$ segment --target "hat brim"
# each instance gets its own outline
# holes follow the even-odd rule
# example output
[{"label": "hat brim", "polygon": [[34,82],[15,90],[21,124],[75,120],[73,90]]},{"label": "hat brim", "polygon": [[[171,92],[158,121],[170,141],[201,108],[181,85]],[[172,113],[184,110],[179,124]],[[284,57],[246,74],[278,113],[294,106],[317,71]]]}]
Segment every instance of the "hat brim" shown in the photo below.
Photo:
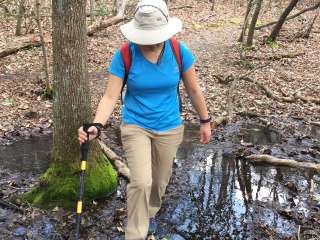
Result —
[{"label": "hat brim", "polygon": [[182,24],[181,20],[175,17],[171,17],[173,18],[169,18],[168,24],[164,27],[160,29],[152,30],[151,29],[145,30],[136,28],[136,27],[133,20],[119,27],[123,35],[130,41],[137,44],[142,45],[150,45],[157,44],[163,42],[167,40],[182,30]]}]

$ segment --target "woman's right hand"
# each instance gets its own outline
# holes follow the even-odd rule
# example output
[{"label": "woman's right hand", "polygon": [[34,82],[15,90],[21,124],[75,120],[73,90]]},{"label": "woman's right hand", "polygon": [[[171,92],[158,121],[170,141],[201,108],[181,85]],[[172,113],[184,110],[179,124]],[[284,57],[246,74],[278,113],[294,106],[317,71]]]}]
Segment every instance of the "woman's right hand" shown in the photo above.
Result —
[{"label": "woman's right hand", "polygon": [[[78,130],[78,139],[80,144],[84,143],[87,139],[87,134],[83,129],[82,125]],[[90,126],[88,130],[89,136],[89,140],[91,140],[97,137],[98,131],[98,130],[95,126],[91,126],[91,128]]]}]

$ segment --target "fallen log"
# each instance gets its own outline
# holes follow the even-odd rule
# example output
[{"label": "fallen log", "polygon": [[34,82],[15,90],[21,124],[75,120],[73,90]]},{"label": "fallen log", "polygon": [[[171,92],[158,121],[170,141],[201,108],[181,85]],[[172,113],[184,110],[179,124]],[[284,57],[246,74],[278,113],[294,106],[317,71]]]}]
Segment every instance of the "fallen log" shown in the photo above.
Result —
[{"label": "fallen log", "polygon": [[172,10],[178,10],[187,8],[191,9],[189,8],[193,8],[193,6],[189,5],[185,5],[181,6],[173,7],[169,8],[170,12]]},{"label": "fallen log", "polygon": [[112,161],[112,163],[120,174],[129,180],[130,180],[130,171],[126,164],[124,160],[120,157],[113,151],[108,147],[107,147],[105,143],[104,143],[100,140],[98,140],[98,142],[104,153],[106,155],[108,159]]},{"label": "fallen log", "polygon": [[[286,18],[285,21],[293,19],[297,17],[306,12],[310,11],[315,10],[320,7],[320,2],[318,2],[318,3],[311,7],[305,9],[293,15]],[[267,24],[255,27],[255,30],[259,30],[266,27],[271,26],[277,23],[278,21],[279,20],[268,23]]]},{"label": "fallen log", "polygon": [[9,42],[6,47],[0,48],[0,58],[2,58],[15,53],[23,49],[29,48],[32,47],[38,47],[42,45],[39,36],[38,36],[34,34],[32,35],[31,35],[15,37],[9,41],[7,42]]},{"label": "fallen log", "polygon": [[119,23],[125,20],[125,17],[123,16],[115,16],[110,18],[105,21],[101,22],[97,24],[92,25],[88,27],[87,35],[90,36],[92,36],[97,32],[114,25]]},{"label": "fallen log", "polygon": [[283,166],[295,168],[299,168],[310,169],[315,171],[318,173],[320,173],[320,164],[313,163],[309,162],[301,162],[296,160],[290,159],[282,159],[274,157],[270,155],[267,155],[263,154],[259,155],[253,154],[255,155],[250,155],[246,157],[250,162],[255,163],[265,163],[277,166]]},{"label": "fallen log", "polygon": [[310,122],[310,124],[315,126],[320,127],[320,122]]},{"label": "fallen log", "polygon": [[260,57],[256,56],[246,55],[244,58],[248,60],[261,60],[265,61],[270,60],[272,61],[279,60],[286,58],[296,58],[296,57],[305,55],[305,52],[300,52],[296,53],[287,53],[275,55],[270,56],[266,56]]},{"label": "fallen log", "polygon": [[101,30],[116,24],[121,22],[125,20],[126,19],[125,14],[125,10],[128,3],[128,0],[122,0],[121,6],[120,7],[117,12],[118,12],[116,16],[110,18],[105,21],[94,24],[88,27],[87,34],[88,36],[92,36],[97,32]]}]

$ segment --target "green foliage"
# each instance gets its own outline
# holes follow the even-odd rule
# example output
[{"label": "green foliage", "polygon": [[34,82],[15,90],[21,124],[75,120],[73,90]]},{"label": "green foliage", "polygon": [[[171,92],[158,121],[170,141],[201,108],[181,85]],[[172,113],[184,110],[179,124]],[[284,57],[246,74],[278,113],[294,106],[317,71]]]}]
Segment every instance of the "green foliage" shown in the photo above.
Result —
[{"label": "green foliage", "polygon": [[271,48],[276,49],[279,47],[278,43],[277,42],[272,40],[273,39],[268,38],[267,41],[267,43]]},{"label": "green foliage", "polygon": [[[49,207],[60,206],[70,208],[74,206],[78,198],[79,184],[79,164],[68,165],[67,167],[65,163],[54,162],[40,178],[40,183],[38,187],[26,193],[23,197],[28,201],[37,206],[44,207]],[[85,186],[84,201],[87,203],[94,199],[100,198],[115,190],[117,183],[117,173],[104,155],[101,155],[99,160],[89,160],[88,170],[85,179]]]},{"label": "green foliage", "polygon": [[52,87],[48,87],[50,88],[46,88],[42,94],[41,97],[43,100],[52,100],[54,95],[54,91]]},{"label": "green foliage", "polygon": [[111,10],[108,4],[104,3],[100,3],[98,4],[97,4],[93,12],[94,15],[96,16],[100,16],[109,15],[109,14]]},{"label": "green foliage", "polygon": [[14,103],[14,99],[9,97],[7,98],[6,98],[3,100],[1,102],[2,105],[7,106],[12,105]]}]

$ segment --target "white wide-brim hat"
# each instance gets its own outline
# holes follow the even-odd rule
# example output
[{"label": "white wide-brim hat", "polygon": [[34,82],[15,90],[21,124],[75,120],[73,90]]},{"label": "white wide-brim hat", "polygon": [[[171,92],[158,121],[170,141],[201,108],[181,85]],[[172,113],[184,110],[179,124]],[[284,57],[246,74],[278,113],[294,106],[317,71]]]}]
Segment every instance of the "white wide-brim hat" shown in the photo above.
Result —
[{"label": "white wide-brim hat", "polygon": [[175,17],[169,17],[168,9],[166,3],[162,0],[141,0],[138,4],[134,15],[134,19],[128,23],[121,26],[120,29],[123,35],[130,41],[137,44],[144,45],[151,45],[163,42],[167,40],[182,30],[182,24],[181,20]]}]

